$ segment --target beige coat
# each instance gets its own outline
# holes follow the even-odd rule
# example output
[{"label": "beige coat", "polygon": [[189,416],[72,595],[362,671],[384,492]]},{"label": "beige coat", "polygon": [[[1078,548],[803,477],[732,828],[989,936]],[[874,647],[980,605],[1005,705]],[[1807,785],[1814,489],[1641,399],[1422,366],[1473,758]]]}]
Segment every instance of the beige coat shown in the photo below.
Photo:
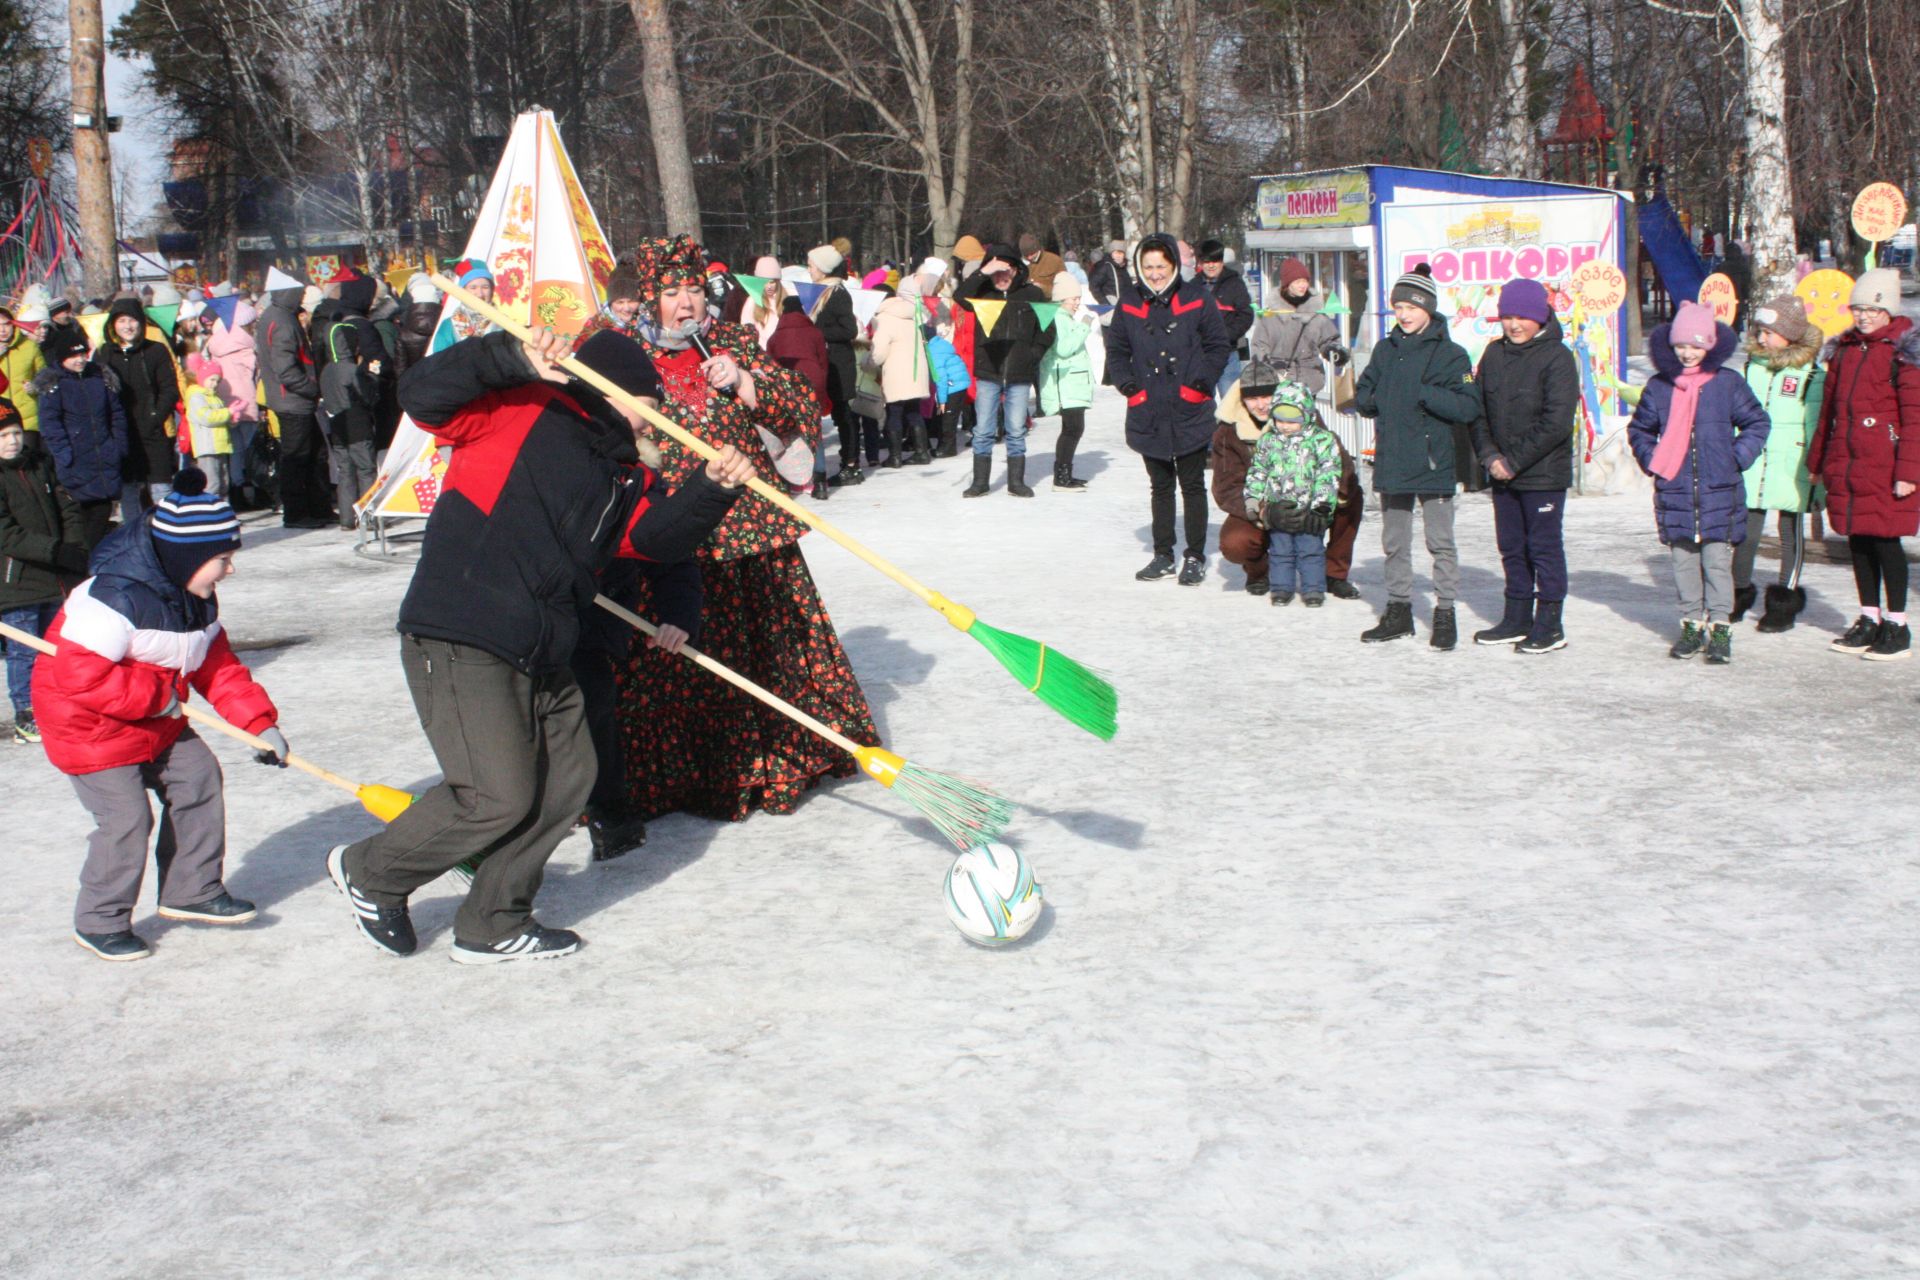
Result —
[{"label": "beige coat", "polygon": [[916,312],[916,298],[907,293],[886,300],[879,308],[872,326],[871,358],[879,369],[882,394],[888,403],[921,399],[931,393],[930,367]]}]

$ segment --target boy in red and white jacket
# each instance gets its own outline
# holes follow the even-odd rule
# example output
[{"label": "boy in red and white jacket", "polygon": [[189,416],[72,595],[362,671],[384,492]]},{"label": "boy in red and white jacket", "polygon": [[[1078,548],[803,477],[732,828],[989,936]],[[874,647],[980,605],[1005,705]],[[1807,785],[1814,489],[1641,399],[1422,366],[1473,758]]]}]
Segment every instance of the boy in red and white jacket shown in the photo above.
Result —
[{"label": "boy in red and white jacket", "polygon": [[233,556],[240,546],[239,524],[226,500],[205,492],[205,474],[187,468],[152,512],[109,535],[93,553],[93,574],[70,594],[45,636],[57,651],[36,664],[31,691],[49,760],[67,775],[94,822],[75,911],[75,942],[105,960],[142,960],[151,953],[129,926],[143,879],[154,822],[146,792],[155,791],[163,804],[155,857],[160,878],[158,915],[166,919],[209,924],[242,924],[255,918],[254,904],[232,897],[222,880],[225,845],[223,782],[217,760],[184,720],[180,705],[195,691],[208,700],[224,719],[274,745],[258,759],[283,766],[289,750],[273,703],[235,655],[218,619],[217,584],[233,572]]}]

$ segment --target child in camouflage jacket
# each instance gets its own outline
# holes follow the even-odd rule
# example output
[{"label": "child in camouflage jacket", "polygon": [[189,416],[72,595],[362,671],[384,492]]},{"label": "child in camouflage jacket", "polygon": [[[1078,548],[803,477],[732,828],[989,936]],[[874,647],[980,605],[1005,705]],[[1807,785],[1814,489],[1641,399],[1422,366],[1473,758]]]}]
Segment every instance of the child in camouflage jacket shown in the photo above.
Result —
[{"label": "child in camouflage jacket", "polygon": [[1319,418],[1311,392],[1298,383],[1282,382],[1275,390],[1271,412],[1272,426],[1257,443],[1245,485],[1247,518],[1269,531],[1271,601],[1276,607],[1290,604],[1297,589],[1306,607],[1321,607],[1326,593],[1326,558],[1324,540],[1337,503],[1341,474],[1339,442]]}]

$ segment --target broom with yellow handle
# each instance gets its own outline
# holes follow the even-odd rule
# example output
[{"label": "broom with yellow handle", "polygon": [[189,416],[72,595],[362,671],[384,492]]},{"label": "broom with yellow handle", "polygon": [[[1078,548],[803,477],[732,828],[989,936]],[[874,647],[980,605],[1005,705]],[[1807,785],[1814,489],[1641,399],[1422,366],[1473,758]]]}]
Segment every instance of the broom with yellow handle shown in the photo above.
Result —
[{"label": "broom with yellow handle", "polygon": [[[995,628],[979,620],[972,610],[927,587],[837,527],[756,476],[747,485],[756,494],[822,533],[910,592],[946,618],[951,625],[976,639],[1027,689],[1074,724],[1107,741],[1116,733],[1117,694],[1112,685],[1088,668],[1039,641]],[[701,458],[711,460],[718,450],[575,359],[559,360],[560,367],[609,398],[641,414],[652,425]],[[435,274],[431,281],[462,305],[527,343],[534,342],[534,334],[524,325],[443,275]]]},{"label": "broom with yellow handle", "polygon": [[[1011,821],[1011,805],[1002,797],[975,782],[918,766],[883,748],[862,745],[691,646],[682,645],[679,654],[854,756],[864,773],[901,796],[959,848],[965,849],[993,840]],[[659,633],[654,624],[601,594],[594,603],[652,637]]]},{"label": "broom with yellow handle", "polygon": [[[369,813],[384,822],[390,822],[413,802],[414,797],[405,791],[378,784],[357,784],[296,755],[289,754],[285,759],[286,764],[354,795]],[[196,707],[182,703],[180,709],[184,716],[196,724],[233,738],[258,751],[274,753],[275,749],[270,743]],[[24,644],[48,656],[55,654],[55,648],[43,640],[0,622],[0,635],[12,642]]]}]

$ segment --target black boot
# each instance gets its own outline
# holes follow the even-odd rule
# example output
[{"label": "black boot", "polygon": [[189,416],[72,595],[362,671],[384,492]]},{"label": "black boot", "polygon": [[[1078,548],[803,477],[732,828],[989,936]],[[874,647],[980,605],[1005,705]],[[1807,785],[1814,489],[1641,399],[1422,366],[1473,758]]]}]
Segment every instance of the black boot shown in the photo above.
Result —
[{"label": "black boot", "polygon": [[949,415],[949,420],[940,435],[936,452],[938,457],[949,458],[956,457],[959,445],[960,423],[958,415]]},{"label": "black boot", "polygon": [[1566,639],[1562,624],[1563,601],[1540,601],[1530,633],[1516,648],[1516,652],[1531,654],[1540,654],[1554,651],[1566,647]]},{"label": "black boot", "polygon": [[1736,586],[1733,608],[1730,615],[1730,622],[1740,622],[1746,613],[1754,604],[1758,596],[1758,591],[1753,585]]},{"label": "black boot", "polygon": [[1382,643],[1415,635],[1410,602],[1396,602],[1390,601],[1384,613],[1375,627],[1363,632],[1361,639],[1367,643]]},{"label": "black boot", "polygon": [[1432,616],[1430,631],[1430,648],[1442,651],[1451,651],[1457,645],[1457,626],[1455,609],[1451,606],[1442,607],[1436,606]]},{"label": "black boot", "polygon": [[889,469],[897,469],[904,466],[905,460],[903,445],[903,434],[900,426],[890,419],[884,425],[883,431],[887,452],[885,464]]},{"label": "black boot", "polygon": [[1776,584],[1767,586],[1765,593],[1765,610],[1757,625],[1757,630],[1763,633],[1778,633],[1793,629],[1797,615],[1805,608],[1805,591],[1801,588],[1786,588]]},{"label": "black boot", "polygon": [[1008,457],[1008,476],[1007,491],[1012,497],[1030,498],[1035,496],[1033,490],[1024,483],[1026,459],[1023,455]]},{"label": "black boot", "polygon": [[1328,577],[1328,593],[1336,598],[1348,600],[1360,598],[1360,593],[1344,578]]},{"label": "black boot", "polygon": [[823,471],[815,473],[813,484],[810,491],[810,496],[816,500],[823,501],[830,500],[830,487],[827,474]]},{"label": "black boot", "polygon": [[983,496],[988,492],[992,465],[992,455],[975,453],[973,457],[973,483],[968,489],[964,490],[962,496],[968,498]]},{"label": "black boot", "polygon": [[930,464],[932,457],[929,448],[927,428],[923,420],[916,419],[911,431],[912,451],[906,459],[906,465],[920,466]]},{"label": "black boot", "polygon": [[596,862],[609,861],[645,844],[647,839],[645,823],[639,816],[623,811],[592,811],[587,818],[592,860]]},{"label": "black boot", "polygon": [[1505,600],[1505,610],[1501,622],[1495,626],[1475,633],[1473,639],[1476,645],[1494,645],[1513,644],[1527,638],[1533,627],[1534,606],[1532,597],[1517,597],[1507,596]]},{"label": "black boot", "polygon": [[1078,491],[1085,490],[1087,486],[1086,482],[1073,477],[1071,461],[1056,461],[1053,473],[1053,486],[1057,489],[1069,491]]},{"label": "black boot", "polygon": [[832,483],[847,486],[852,486],[862,484],[866,478],[857,460],[849,461],[843,458],[841,469],[833,479]]}]

